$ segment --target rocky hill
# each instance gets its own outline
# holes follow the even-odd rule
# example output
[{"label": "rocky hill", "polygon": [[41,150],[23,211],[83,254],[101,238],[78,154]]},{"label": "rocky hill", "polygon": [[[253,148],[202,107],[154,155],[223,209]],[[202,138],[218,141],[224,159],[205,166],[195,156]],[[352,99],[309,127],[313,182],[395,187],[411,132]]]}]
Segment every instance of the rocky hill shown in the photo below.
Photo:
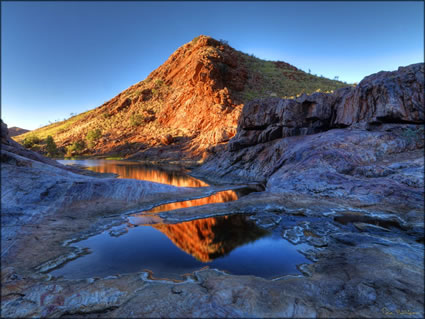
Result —
[{"label": "rocky hill", "polygon": [[30,130],[23,129],[18,127],[12,127],[10,128],[9,129],[9,135],[12,137],[16,136],[29,132]]},{"label": "rocky hill", "polygon": [[418,63],[390,72],[380,72],[366,77],[355,87],[341,89],[332,94],[318,93],[293,99],[268,98],[251,101],[244,108],[239,120],[237,135],[226,145],[213,149],[206,162],[197,172],[210,178],[263,181],[267,185],[266,190],[275,193],[311,194],[328,197],[349,199],[372,204],[389,202],[393,205],[404,205],[410,207],[423,207],[424,167],[424,63]]},{"label": "rocky hill", "polygon": [[21,142],[26,138],[36,137],[42,141],[50,134],[64,154],[68,150],[69,155],[80,153],[90,155],[108,154],[113,155],[127,155],[139,159],[167,159],[200,158],[206,149],[221,143],[226,143],[235,135],[237,122],[244,104],[252,99],[271,96],[286,97],[319,91],[331,91],[348,85],[347,84],[308,74],[284,62],[265,61],[235,50],[223,41],[218,41],[208,36],[199,36],[175,51],[164,64],[154,71],[144,80],[132,86],[97,108],[73,117],[65,121],[52,124],[20,136],[16,140]]}]

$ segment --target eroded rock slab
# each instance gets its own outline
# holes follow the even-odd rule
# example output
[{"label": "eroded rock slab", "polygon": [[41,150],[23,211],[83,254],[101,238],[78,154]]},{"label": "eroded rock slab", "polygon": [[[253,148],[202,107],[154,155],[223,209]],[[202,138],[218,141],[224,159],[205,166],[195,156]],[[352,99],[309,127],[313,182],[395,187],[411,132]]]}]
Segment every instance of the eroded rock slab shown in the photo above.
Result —
[{"label": "eroded rock slab", "polygon": [[[298,266],[303,275],[295,276],[286,276],[272,280],[251,276],[235,276],[211,269],[197,271],[180,282],[154,279],[154,275],[145,272],[82,280],[65,280],[34,273],[24,274],[10,267],[2,271],[2,313],[7,316],[88,317],[94,316],[107,318],[122,317],[340,317],[356,317],[360,316],[382,318],[389,312],[406,314],[397,317],[418,318],[423,317],[423,244],[419,243],[403,229],[386,225],[390,231],[374,228],[362,228],[361,233],[356,229],[354,216],[370,218],[362,220],[367,224],[390,219],[392,213],[388,211],[378,211],[374,208],[347,207],[342,203],[319,201],[314,207],[315,197],[292,200],[288,197],[276,201],[274,207],[266,208],[265,197],[262,205],[259,193],[246,196],[237,206],[238,201],[232,202],[235,207],[227,207],[228,213],[249,211],[258,225],[274,224],[273,231],[280,233],[286,238],[291,238],[296,246],[308,244],[302,251],[313,263]],[[334,220],[337,216],[350,216],[352,220],[344,224]],[[248,209],[255,206],[255,197],[259,206],[256,214]],[[59,244],[51,240],[47,245],[52,249]],[[199,208],[198,213],[201,217],[205,208]],[[406,229],[411,226],[401,221]],[[271,200],[275,194],[266,199]]]}]

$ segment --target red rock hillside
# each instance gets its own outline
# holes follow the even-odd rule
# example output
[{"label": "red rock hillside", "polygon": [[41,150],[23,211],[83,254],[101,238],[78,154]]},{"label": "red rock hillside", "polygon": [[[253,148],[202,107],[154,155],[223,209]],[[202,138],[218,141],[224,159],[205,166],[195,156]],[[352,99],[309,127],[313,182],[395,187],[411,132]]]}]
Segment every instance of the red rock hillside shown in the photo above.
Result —
[{"label": "red rock hillside", "polygon": [[96,109],[73,117],[65,121],[53,124],[20,136],[16,140],[21,142],[27,137],[36,135],[41,141],[51,134],[60,150],[70,156],[79,154],[94,155],[118,155],[141,159],[161,159],[176,160],[200,158],[206,150],[218,144],[225,143],[235,135],[238,120],[245,101],[262,96],[281,96],[319,90],[329,90],[344,86],[343,83],[313,76],[283,62],[264,61],[235,50],[225,43],[206,36],[199,36],[175,51],[164,64],[154,71],[144,80],[132,86]]}]

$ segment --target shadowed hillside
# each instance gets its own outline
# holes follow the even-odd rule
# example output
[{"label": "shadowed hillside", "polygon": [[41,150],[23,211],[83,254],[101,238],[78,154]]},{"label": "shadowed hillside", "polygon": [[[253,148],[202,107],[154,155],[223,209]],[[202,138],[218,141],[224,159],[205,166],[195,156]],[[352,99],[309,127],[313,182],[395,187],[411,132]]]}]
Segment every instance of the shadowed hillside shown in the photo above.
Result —
[{"label": "shadowed hillside", "polygon": [[22,128],[16,127],[12,127],[10,128],[9,129],[9,135],[12,137],[17,136],[28,132],[30,131]]}]

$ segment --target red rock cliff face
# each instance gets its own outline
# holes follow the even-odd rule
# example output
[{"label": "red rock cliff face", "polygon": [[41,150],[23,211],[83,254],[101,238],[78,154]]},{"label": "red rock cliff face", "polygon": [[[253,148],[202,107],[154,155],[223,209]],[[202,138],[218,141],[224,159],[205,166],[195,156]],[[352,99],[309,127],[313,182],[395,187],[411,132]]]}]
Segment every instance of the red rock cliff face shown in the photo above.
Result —
[{"label": "red rock cliff face", "polygon": [[[130,87],[96,109],[69,119],[66,129],[58,131],[53,137],[58,146],[67,146],[79,140],[87,141],[86,153],[132,155],[132,158],[153,160],[162,159],[177,160],[199,158],[206,149],[214,145],[226,142],[236,134],[237,122],[243,106],[242,101],[234,96],[243,89],[248,76],[243,61],[243,54],[225,44],[206,36],[200,36],[175,51],[167,60],[144,80]],[[88,144],[87,133],[97,129],[101,130],[101,138]]]},{"label": "red rock cliff face", "polygon": [[243,90],[247,77],[247,72],[242,63],[242,56],[228,46],[209,37],[201,36],[197,40],[183,46],[173,53],[163,65],[148,76],[153,79],[162,79],[166,85],[175,88],[165,98],[164,106],[158,115],[158,121],[162,125],[179,129],[188,129],[196,134],[196,140],[202,150],[209,145],[227,141],[236,133],[236,126],[242,107],[242,102],[235,99],[232,93]]}]

